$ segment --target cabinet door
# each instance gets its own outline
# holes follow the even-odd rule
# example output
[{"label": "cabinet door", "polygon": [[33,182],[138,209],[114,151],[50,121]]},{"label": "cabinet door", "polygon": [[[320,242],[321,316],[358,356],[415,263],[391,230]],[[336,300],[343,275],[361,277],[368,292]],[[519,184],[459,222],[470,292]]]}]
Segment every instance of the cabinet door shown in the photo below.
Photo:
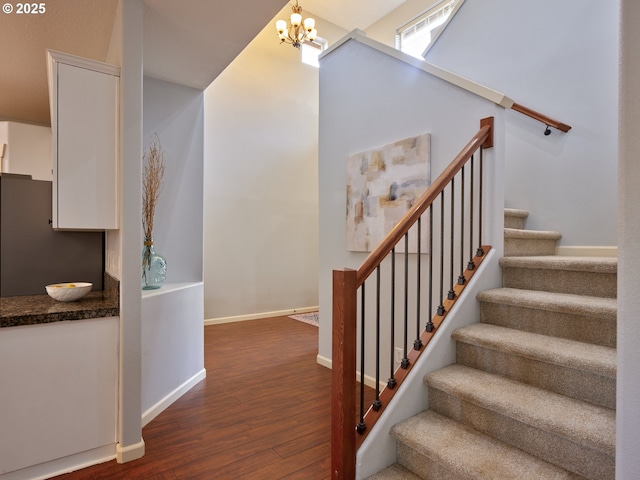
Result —
[{"label": "cabinet door", "polygon": [[113,75],[59,62],[57,68],[57,107],[54,132],[57,140],[54,163],[54,228],[65,229],[118,229],[117,186],[117,173],[118,77]]}]

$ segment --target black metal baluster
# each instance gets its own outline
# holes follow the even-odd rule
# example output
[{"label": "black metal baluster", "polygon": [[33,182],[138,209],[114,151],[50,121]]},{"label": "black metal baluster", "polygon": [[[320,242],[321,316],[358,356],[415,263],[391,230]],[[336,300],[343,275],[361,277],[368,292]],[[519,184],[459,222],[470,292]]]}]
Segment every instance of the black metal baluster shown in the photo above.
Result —
[{"label": "black metal baluster", "polygon": [[458,285],[464,285],[466,280],[464,276],[464,253],[465,223],[465,218],[464,214],[465,206],[465,166],[463,166],[461,170],[461,211],[460,228],[461,232],[460,241],[460,273],[458,277]]},{"label": "black metal baluster", "polygon": [[382,405],[380,398],[380,322],[380,265],[377,266],[376,273],[376,338],[376,397],[372,404],[372,409],[377,412],[381,409]]},{"label": "black metal baluster", "polygon": [[444,316],[445,310],[443,303],[444,297],[444,189],[440,195],[441,212],[440,225],[440,293],[440,305],[438,306],[437,313],[440,316]]},{"label": "black metal baluster", "polygon": [[423,344],[420,338],[421,328],[420,316],[421,298],[421,260],[422,262],[421,253],[421,232],[422,216],[418,217],[417,226],[418,230],[417,237],[417,280],[416,291],[417,297],[416,302],[416,338],[414,341],[414,350],[419,350],[422,348]]},{"label": "black metal baluster", "polygon": [[451,212],[450,227],[450,263],[449,267],[450,285],[450,290],[448,291],[447,298],[452,301],[455,297],[454,284],[454,252],[455,230],[454,219],[455,221],[455,203],[454,199],[455,195],[455,176],[451,181],[451,203],[450,208]]},{"label": "black metal baluster", "polygon": [[478,238],[478,248],[476,254],[479,257],[484,255],[484,251],[482,247],[482,233],[483,221],[482,217],[483,205],[483,149],[481,146],[479,157],[480,157],[479,168],[479,203]]},{"label": "black metal baluster", "polygon": [[406,369],[408,368],[410,363],[407,356],[408,332],[408,257],[409,245],[408,241],[409,237],[408,231],[405,235],[405,239],[404,246],[405,244],[404,261],[404,330],[403,353],[403,358],[401,362],[401,368]]},{"label": "black metal baluster", "polygon": [[356,428],[357,431],[360,435],[366,431],[366,424],[364,420],[364,416],[365,412],[364,408],[365,364],[365,283],[363,283],[361,289],[361,348],[360,371],[360,420]]},{"label": "black metal baluster", "polygon": [[470,259],[467,265],[467,270],[474,270],[475,266],[473,252],[473,236],[474,228],[473,230],[474,222],[474,186],[475,182],[474,175],[474,155],[472,155],[470,161],[470,170],[471,168],[470,177],[471,177],[470,184],[470,229],[469,234],[470,238],[469,247],[469,253]]},{"label": "black metal baluster", "polygon": [[394,389],[397,384],[394,373],[395,371],[395,246],[391,253],[391,323],[390,346],[390,377],[387,382],[388,389]]},{"label": "black metal baluster", "polygon": [[432,332],[435,328],[432,321],[433,309],[433,208],[432,204],[429,208],[429,282],[428,289],[429,289],[428,312],[428,320],[425,329],[428,332]]}]

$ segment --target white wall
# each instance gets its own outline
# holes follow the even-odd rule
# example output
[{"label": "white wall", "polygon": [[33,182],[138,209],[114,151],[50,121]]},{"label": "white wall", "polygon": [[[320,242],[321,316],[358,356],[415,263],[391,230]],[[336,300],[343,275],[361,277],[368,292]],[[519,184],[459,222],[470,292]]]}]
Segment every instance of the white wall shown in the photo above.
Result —
[{"label": "white wall", "polygon": [[[143,130],[145,154],[152,137],[157,134],[164,152],[165,168],[163,186],[155,213],[153,234],[156,251],[167,259],[167,282],[201,282],[203,277],[203,139],[204,111],[202,91],[151,78],[145,76],[143,99],[144,119]],[[142,224],[139,231],[142,236]]]},{"label": "white wall", "polygon": [[165,285],[159,290],[144,291],[142,302],[142,374],[141,397],[143,425],[147,424],[193,386],[206,376],[204,365],[203,291],[203,283],[170,284]]},{"label": "white wall", "polygon": [[[349,155],[427,132],[431,133],[431,178],[435,179],[480,128],[480,118],[496,116],[496,131],[502,132],[503,112],[501,107],[438,79],[410,65],[381,53],[354,40],[350,40],[321,59],[320,82],[320,132],[319,155],[320,219],[320,266],[319,279],[321,319],[320,323],[319,356],[323,362],[331,357],[332,269],[358,268],[367,254],[346,251],[346,160]],[[503,179],[500,167],[504,155],[502,138],[497,138],[495,147],[487,154],[495,164],[494,174],[485,176],[487,194],[484,217],[487,221],[485,241],[502,253],[502,212],[495,216],[495,205],[502,205]]]},{"label": "white wall", "polygon": [[[318,112],[318,69],[300,63],[300,53],[290,45],[279,44],[273,20],[215,81],[205,92],[205,318],[213,319],[317,306],[318,231],[317,144]],[[345,34],[343,30],[317,18],[318,33],[331,42]],[[288,18],[291,9],[287,5],[275,18]]]},{"label": "white wall", "polygon": [[[156,133],[163,151],[165,166],[163,185],[155,212],[153,238],[157,252],[167,259],[167,281],[159,290],[144,291],[141,311],[142,321],[141,344],[141,400],[143,424],[147,423],[204,377],[203,279],[203,142],[204,108],[202,91],[145,76],[143,100],[144,120],[143,125],[145,152]],[[138,231],[143,236],[141,224]]]},{"label": "white wall", "polygon": [[548,137],[543,136],[544,126],[513,111],[507,115],[507,153],[506,206],[530,210],[527,228],[560,231],[563,235],[560,245],[616,245],[617,139],[617,13],[610,3],[593,0],[514,2],[510,0],[466,1],[427,56],[427,61],[502,92],[519,103],[571,125],[572,129],[567,135],[555,131]]},{"label": "white wall", "polygon": [[637,343],[640,338],[640,324],[637,313],[640,309],[640,296],[636,293],[640,282],[640,209],[640,191],[637,187],[640,182],[640,165],[637,153],[640,149],[640,138],[637,132],[637,126],[640,122],[640,109],[638,85],[640,85],[640,52],[637,47],[640,42],[640,33],[637,28],[640,21],[640,5],[634,0],[621,0],[620,87],[619,109],[620,135],[618,222],[619,248],[618,279],[618,352],[616,450],[616,480],[631,480],[637,478],[640,471],[640,457],[637,452],[640,440],[640,374],[637,367],[640,363],[640,350]]},{"label": "white wall", "polygon": [[0,149],[2,148],[1,144],[7,144],[1,167],[3,172],[31,175],[34,180],[52,181],[52,141],[51,128],[46,126],[34,125],[16,122],[0,122]]}]

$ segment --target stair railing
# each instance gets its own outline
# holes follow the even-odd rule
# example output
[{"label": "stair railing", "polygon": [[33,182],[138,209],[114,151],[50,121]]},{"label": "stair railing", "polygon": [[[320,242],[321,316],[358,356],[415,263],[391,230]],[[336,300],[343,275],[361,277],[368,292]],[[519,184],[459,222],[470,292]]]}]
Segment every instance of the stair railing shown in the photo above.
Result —
[{"label": "stair railing", "polygon": [[546,128],[545,127],[544,135],[548,135],[551,133],[550,128],[551,127],[563,132],[568,132],[572,127],[566,124],[540,113],[534,110],[514,102],[510,108],[511,109],[545,124]]},{"label": "stair railing", "polygon": [[[357,270],[333,270],[332,404],[332,479],[355,480],[356,464],[356,451],[444,320],[491,247],[482,245],[483,231],[483,150],[493,146],[493,116],[480,121],[481,128]],[[370,405],[365,405],[366,371],[376,370],[373,385],[376,397]],[[396,329],[402,334],[402,357],[399,367],[395,370]],[[385,387],[380,389],[382,364],[388,364],[390,375]],[[386,280],[389,291],[383,298],[381,283],[383,271],[388,272]],[[410,232],[417,252],[409,266]],[[374,283],[374,299],[367,299],[368,283]],[[368,367],[369,351],[372,347],[375,367]],[[428,267],[423,270],[423,252],[428,254]],[[409,344],[410,330],[416,333],[414,340]],[[401,259],[402,266],[398,268],[396,256]],[[368,309],[373,309],[374,313],[367,317]],[[434,307],[434,297],[438,299],[438,305]],[[421,249],[426,242],[428,251]],[[397,292],[396,283],[402,284]],[[373,334],[369,328],[373,322]]]}]

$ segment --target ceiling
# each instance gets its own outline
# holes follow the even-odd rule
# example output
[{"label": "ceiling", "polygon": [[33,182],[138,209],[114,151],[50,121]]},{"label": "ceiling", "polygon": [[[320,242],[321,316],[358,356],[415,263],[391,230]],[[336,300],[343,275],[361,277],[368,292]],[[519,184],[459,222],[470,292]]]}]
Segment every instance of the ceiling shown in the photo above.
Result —
[{"label": "ceiling", "polygon": [[[144,0],[144,75],[200,89],[206,88],[242,50],[286,4],[286,0],[252,0],[242,3],[225,0]],[[50,124],[46,71],[45,50],[51,49],[104,62],[108,51],[118,0],[48,0],[46,4],[46,13],[39,15],[0,14],[0,35],[9,41],[0,42],[0,86],[0,120],[15,120],[40,124]],[[300,0],[305,14],[320,17],[349,31],[355,28],[365,29],[406,0]]]}]

